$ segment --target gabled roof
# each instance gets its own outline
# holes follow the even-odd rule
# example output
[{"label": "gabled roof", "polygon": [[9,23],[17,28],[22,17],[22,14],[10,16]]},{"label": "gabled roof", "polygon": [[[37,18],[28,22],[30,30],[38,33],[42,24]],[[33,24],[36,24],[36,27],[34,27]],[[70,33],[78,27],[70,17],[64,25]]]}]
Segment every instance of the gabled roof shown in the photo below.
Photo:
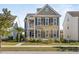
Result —
[{"label": "gabled roof", "polygon": [[67,14],[68,12],[71,16],[76,17],[78,16],[79,18],[79,11],[68,11]]},{"label": "gabled roof", "polygon": [[[55,15],[62,16],[58,13],[52,8],[47,4],[42,8],[37,8],[37,13],[28,13],[26,17],[30,16],[39,15]],[[45,10],[48,9],[48,11]]]},{"label": "gabled roof", "polygon": [[[60,14],[58,13],[52,8],[47,4],[37,12],[37,15],[59,15],[60,17]],[[45,10],[48,9],[48,11]]]},{"label": "gabled roof", "polygon": [[32,16],[36,14],[33,13],[28,13],[27,16]]}]

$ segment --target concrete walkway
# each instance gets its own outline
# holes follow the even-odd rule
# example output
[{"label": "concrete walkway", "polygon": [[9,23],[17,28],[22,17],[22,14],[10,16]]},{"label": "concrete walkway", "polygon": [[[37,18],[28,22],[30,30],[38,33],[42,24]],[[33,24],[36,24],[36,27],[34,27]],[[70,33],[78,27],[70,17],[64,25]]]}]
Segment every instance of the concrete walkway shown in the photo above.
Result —
[{"label": "concrete walkway", "polygon": [[18,47],[22,45],[23,44],[25,43],[23,42],[17,44],[13,47]]}]

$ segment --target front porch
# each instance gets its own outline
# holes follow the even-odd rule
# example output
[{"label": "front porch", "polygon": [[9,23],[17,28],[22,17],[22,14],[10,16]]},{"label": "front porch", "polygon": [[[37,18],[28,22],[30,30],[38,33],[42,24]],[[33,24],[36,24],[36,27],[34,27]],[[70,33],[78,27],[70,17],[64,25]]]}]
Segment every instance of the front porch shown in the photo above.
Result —
[{"label": "front porch", "polygon": [[52,31],[47,30],[49,31],[45,30],[44,31],[42,30],[28,30],[27,33],[28,31],[27,38],[27,39],[31,39],[40,40],[38,39],[42,40],[40,39],[45,40],[51,39],[54,40],[58,40],[59,38],[58,30],[56,33]]}]

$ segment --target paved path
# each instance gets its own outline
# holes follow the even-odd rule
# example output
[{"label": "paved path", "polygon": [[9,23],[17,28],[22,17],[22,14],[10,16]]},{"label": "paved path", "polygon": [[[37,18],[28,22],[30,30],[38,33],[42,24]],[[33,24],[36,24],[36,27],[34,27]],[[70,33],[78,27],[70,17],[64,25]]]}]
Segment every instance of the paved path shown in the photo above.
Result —
[{"label": "paved path", "polygon": [[13,47],[18,47],[22,45],[23,44],[25,43],[23,42],[17,44]]}]

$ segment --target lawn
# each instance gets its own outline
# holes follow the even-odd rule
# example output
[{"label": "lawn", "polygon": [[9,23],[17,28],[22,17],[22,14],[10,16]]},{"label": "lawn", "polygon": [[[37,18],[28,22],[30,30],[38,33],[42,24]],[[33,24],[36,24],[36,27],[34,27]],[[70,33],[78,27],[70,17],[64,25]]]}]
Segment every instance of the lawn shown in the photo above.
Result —
[{"label": "lawn", "polygon": [[25,43],[21,45],[79,45],[79,42],[67,43],[45,43],[37,42],[39,43],[34,42],[36,43],[28,42],[23,42]]},{"label": "lawn", "polygon": [[[69,43],[48,43],[36,42],[23,42],[25,43],[21,45],[79,45],[79,42]],[[15,45],[21,42],[1,42],[1,45]]]},{"label": "lawn", "polygon": [[[57,48],[58,47],[16,47],[14,46],[20,42],[3,42],[0,44],[3,44],[1,45],[5,47],[0,48],[0,51],[61,51],[66,49],[69,50],[74,50],[71,48],[66,48],[62,49],[61,47]],[[53,45],[51,46],[56,45],[79,45],[79,42],[71,43],[48,43],[50,44],[45,43],[37,42],[39,43],[34,42],[36,43],[32,42],[24,42],[21,46],[34,45],[50,45],[48,46]],[[78,51],[79,49],[79,48],[77,49]],[[14,47],[11,47],[12,46]],[[73,48],[74,48],[74,47],[73,46]]]},{"label": "lawn", "polygon": [[79,51],[79,48],[74,47],[70,48],[71,47],[61,48],[62,47],[58,48],[48,47],[2,47],[1,49],[0,47],[0,51],[47,51],[56,52],[54,51],[58,52],[56,51],[64,52],[62,51],[66,52],[70,52],[69,51],[75,52]]},{"label": "lawn", "polygon": [[0,51],[58,51],[60,49],[58,48],[46,47],[2,47],[1,49],[0,47]]},{"label": "lawn", "polygon": [[15,45],[20,42],[3,42],[2,40],[1,45]]}]

